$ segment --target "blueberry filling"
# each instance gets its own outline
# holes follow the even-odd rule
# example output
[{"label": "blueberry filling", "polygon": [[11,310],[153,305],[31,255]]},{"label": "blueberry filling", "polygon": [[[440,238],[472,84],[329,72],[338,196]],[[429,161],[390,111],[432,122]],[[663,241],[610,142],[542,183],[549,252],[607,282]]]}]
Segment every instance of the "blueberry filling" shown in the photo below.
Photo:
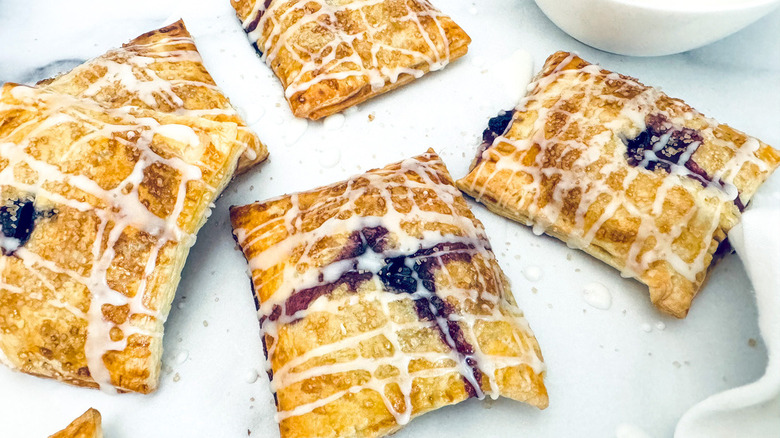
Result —
[{"label": "blueberry filling", "polygon": [[483,144],[492,145],[496,138],[504,134],[507,130],[511,122],[516,110],[512,109],[507,111],[501,111],[497,116],[490,119],[488,123],[488,128],[483,131]]},{"label": "blueberry filling", "polygon": [[[265,13],[269,7],[272,0],[265,0],[263,8],[258,11],[257,15],[253,21],[246,27],[246,32],[249,33],[255,31]],[[255,46],[262,56],[262,53],[256,45]]]},{"label": "blueberry filling", "polygon": [[477,161],[477,165],[482,159],[482,155],[494,142],[498,137],[505,134],[509,128],[514,115],[516,111],[515,108],[507,111],[501,111],[497,116],[490,119],[488,123],[488,128],[483,131],[482,138],[482,143],[478,149],[476,157]]},{"label": "blueberry filling", "polygon": [[35,210],[33,199],[15,199],[8,205],[3,205],[0,209],[0,223],[4,237],[2,240],[2,251],[4,255],[10,255],[20,247],[24,245],[29,239],[35,226],[35,221],[37,217],[45,215]]},{"label": "blueberry filling", "polygon": [[[646,129],[634,138],[625,140],[627,148],[626,159],[631,166],[642,167],[650,171],[660,170],[670,173],[675,169],[684,169],[682,173],[686,176],[699,182],[702,186],[707,187],[711,184],[725,190],[726,184],[722,179],[716,181],[691,158],[703,141],[700,131],[674,125],[664,114],[651,114],[646,117]],[[745,207],[738,195],[734,200],[735,205],[742,211]]]},{"label": "blueberry filling", "polygon": [[[356,292],[361,284],[372,279],[374,275],[378,276],[387,290],[391,292],[409,294],[414,301],[415,310],[421,320],[433,322],[432,327],[438,331],[443,342],[458,352],[471,369],[473,379],[464,379],[467,392],[472,398],[481,395],[481,388],[475,388],[471,382],[476,382],[481,385],[481,373],[473,356],[475,349],[466,339],[465,335],[457,322],[450,320],[450,315],[454,313],[452,306],[436,295],[435,273],[450,261],[471,262],[470,251],[475,250],[473,245],[462,243],[442,243],[429,248],[422,249],[410,255],[387,258],[378,273],[358,270],[358,262],[354,263],[352,270],[346,272],[333,282],[294,292],[285,302],[283,306],[275,306],[269,316],[261,318],[261,326],[266,320],[277,321],[283,314],[294,318],[297,313],[307,309],[317,298],[331,293],[344,284],[350,292]],[[369,248],[376,253],[384,252],[388,229],[381,227],[363,229],[353,233],[336,261],[354,259],[365,253]],[[321,275],[319,281],[325,281]]]}]

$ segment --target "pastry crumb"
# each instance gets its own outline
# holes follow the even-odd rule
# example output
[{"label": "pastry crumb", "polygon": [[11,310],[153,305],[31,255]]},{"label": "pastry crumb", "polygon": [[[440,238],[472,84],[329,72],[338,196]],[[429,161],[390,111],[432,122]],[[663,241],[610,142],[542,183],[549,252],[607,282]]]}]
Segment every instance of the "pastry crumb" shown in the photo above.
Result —
[{"label": "pastry crumb", "polygon": [[747,343],[749,347],[756,347],[757,345],[757,340],[753,338],[750,338]]}]

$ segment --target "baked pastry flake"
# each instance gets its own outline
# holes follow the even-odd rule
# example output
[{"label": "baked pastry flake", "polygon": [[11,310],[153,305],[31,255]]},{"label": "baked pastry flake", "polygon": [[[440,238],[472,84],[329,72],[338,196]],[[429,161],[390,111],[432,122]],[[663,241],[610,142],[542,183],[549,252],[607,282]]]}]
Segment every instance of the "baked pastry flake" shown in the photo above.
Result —
[{"label": "baked pastry flake", "polygon": [[110,108],[94,101],[48,90],[7,83],[0,90],[0,240],[0,354],[12,369],[81,386],[147,393],[155,390],[159,379],[163,328],[187,254],[216,197],[229,181],[245,148],[238,140],[238,125],[135,107]]},{"label": "baked pastry flake", "polygon": [[103,438],[101,414],[95,409],[91,408],[71,423],[67,428],[52,435],[48,438]]},{"label": "baked pastry flake", "polygon": [[417,415],[473,397],[504,396],[543,408],[549,403],[543,381],[544,366],[538,344],[515,302],[506,279],[493,254],[482,224],[474,217],[438,155],[431,152],[325,187],[231,209],[234,234],[249,263],[281,432],[282,438],[381,436],[395,432]]},{"label": "baked pastry flake", "polygon": [[466,54],[471,39],[451,18],[443,14],[426,0],[230,0],[251,41],[282,83],[286,97],[295,116],[316,120],[335,113],[410,82],[429,72],[441,69],[450,62]]},{"label": "baked pastry flake", "polygon": [[60,76],[39,82],[39,86],[52,91],[90,99],[112,108],[131,106],[184,116],[202,117],[213,121],[235,123],[238,127],[239,134],[237,141],[246,148],[239,162],[237,173],[242,173],[267,158],[268,152],[256,134],[252,132],[216,84],[206,69],[192,37],[181,20],[170,25],[141,35],[121,47],[89,61]]},{"label": "baked pastry flake", "polygon": [[492,120],[469,174],[456,185],[497,213],[530,226],[538,233],[546,232],[598,258],[648,286],[652,302],[661,310],[677,317],[684,317],[717,257],[728,250],[727,233],[739,220],[742,211],[757,189],[780,163],[780,153],[757,139],[708,118],[681,101],[626,76],[604,70],[569,53],[560,52],[551,56],[517,108]]}]

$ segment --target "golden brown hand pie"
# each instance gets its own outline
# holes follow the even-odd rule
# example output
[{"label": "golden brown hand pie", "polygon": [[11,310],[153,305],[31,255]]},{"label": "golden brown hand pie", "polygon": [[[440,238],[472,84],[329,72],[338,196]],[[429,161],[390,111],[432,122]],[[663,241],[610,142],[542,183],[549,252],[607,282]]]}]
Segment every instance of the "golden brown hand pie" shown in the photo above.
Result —
[{"label": "golden brown hand pie", "polygon": [[103,438],[101,417],[100,413],[94,409],[90,409],[74,421],[65,429],[50,436],[49,438]]},{"label": "golden brown hand pie", "polygon": [[16,370],[77,385],[147,393],[156,389],[159,377],[163,328],[189,248],[209,213],[210,206],[232,176],[244,147],[236,140],[240,134],[236,124],[133,107],[110,108],[94,101],[14,84],[5,84],[0,91],[0,247],[0,360]]},{"label": "golden brown hand pie", "polygon": [[559,52],[550,57],[526,97],[514,111],[493,119],[470,172],[457,186],[497,213],[533,227],[536,233],[547,233],[585,251],[649,286],[652,302],[662,311],[681,318],[686,315],[716,256],[727,249],[726,234],[739,220],[742,211],[757,189],[780,163],[780,153],[762,142],[708,118],[682,102],[632,78],[606,71],[569,53]]},{"label": "golden brown hand pie", "polygon": [[438,155],[429,153],[375,170],[334,185],[231,209],[234,235],[249,262],[273,390],[275,394],[282,437],[374,437],[393,433],[417,415],[473,397],[504,396],[544,408],[549,400],[543,383],[544,369],[538,344],[516,305],[508,283],[493,254],[482,224],[474,217]]},{"label": "golden brown hand pie", "polygon": [[119,48],[87,62],[56,78],[42,81],[38,84],[51,91],[89,98],[112,108],[131,106],[180,115],[201,117],[220,122],[232,122],[239,126],[238,141],[247,148],[239,161],[238,174],[266,159],[268,154],[266,148],[244,122],[208,73],[192,38],[181,20],[171,25],[142,35]]},{"label": "golden brown hand pie", "polygon": [[280,80],[294,115],[312,119],[320,119],[412,81],[431,71],[442,69],[450,62],[466,54],[471,40],[460,27],[425,0],[230,0],[251,41]]}]

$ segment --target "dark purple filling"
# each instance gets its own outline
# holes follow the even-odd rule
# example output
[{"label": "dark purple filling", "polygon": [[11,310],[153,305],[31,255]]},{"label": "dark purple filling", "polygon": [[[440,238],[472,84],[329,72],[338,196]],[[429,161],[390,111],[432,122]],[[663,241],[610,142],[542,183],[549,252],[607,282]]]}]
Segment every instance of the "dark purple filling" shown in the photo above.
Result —
[{"label": "dark purple filling", "polygon": [[265,0],[264,5],[258,12],[257,16],[246,28],[246,32],[249,33],[253,32],[256,29],[265,13],[269,7],[272,0]]},{"label": "dark purple filling", "polygon": [[482,159],[482,155],[494,142],[497,137],[505,134],[509,127],[516,111],[515,108],[507,111],[501,111],[497,116],[490,119],[488,123],[488,128],[483,131],[482,138],[483,140],[477,152],[477,165]]},{"label": "dark purple filling", "polygon": [[[427,291],[433,293],[428,297],[414,297],[415,309],[420,319],[435,322],[434,327],[439,331],[442,341],[457,351],[471,369],[475,380],[481,385],[481,373],[473,356],[474,348],[465,338],[463,331],[458,323],[448,318],[455,311],[448,303],[436,295],[435,274],[437,270],[443,268],[443,264],[453,261],[471,262],[471,255],[467,252],[474,249],[473,245],[469,245],[462,243],[443,243],[430,248],[420,250],[410,256],[403,256],[387,259],[386,264],[379,273],[380,278],[388,290],[398,293],[413,294],[417,292],[419,281]],[[469,380],[464,378],[465,387],[470,397],[477,397],[479,393]],[[409,259],[413,259],[413,263],[408,263]]]},{"label": "dark purple filling", "polygon": [[[646,129],[635,138],[626,140],[626,159],[631,166],[641,166],[651,171],[662,170],[670,174],[674,166],[683,166],[687,171],[686,176],[697,181],[705,187],[713,183],[721,188],[726,185],[722,180],[714,181],[712,177],[691,158],[703,141],[700,131],[674,125],[664,114],[651,114],[646,117]],[[734,200],[735,205],[742,211],[745,207],[738,195]],[[684,162],[680,162],[684,155],[688,157]]]},{"label": "dark purple filling", "polygon": [[[691,177],[698,180],[705,186],[711,181],[703,170],[690,158],[683,163],[679,162],[684,154],[688,153],[688,157],[692,156],[703,140],[699,132],[689,128],[676,126],[663,114],[653,114],[646,117],[646,129],[635,138],[627,140],[627,150],[626,154],[628,163],[633,166],[641,165],[652,172],[659,168],[669,173],[674,165],[684,165],[691,173]],[[653,150],[661,145],[659,150],[655,151],[655,156],[652,156]],[[664,145],[659,144],[665,140],[665,136],[669,136]]]},{"label": "dark purple filling", "polygon": [[[452,261],[471,262],[471,253],[476,248],[470,244],[450,242],[419,250],[413,254],[385,259],[385,265],[376,273],[358,270],[356,261],[353,267],[334,282],[295,292],[285,301],[284,308],[275,305],[271,314],[261,318],[261,326],[266,320],[277,321],[282,315],[293,316],[298,312],[307,309],[317,298],[331,293],[341,285],[346,285],[350,292],[356,292],[360,285],[377,275],[388,291],[412,295],[418,317],[422,320],[433,322],[432,326],[439,331],[442,341],[458,352],[472,370],[475,381],[481,385],[481,374],[473,357],[475,350],[468,342],[459,324],[448,318],[455,311],[448,303],[436,295],[435,275],[436,271],[443,268],[443,264]],[[339,261],[357,258],[370,248],[375,252],[380,253],[386,250],[388,230],[382,227],[362,229],[351,234],[344,249],[334,261]],[[467,391],[472,398],[480,394],[479,388],[474,388],[468,379],[463,378]],[[425,296],[416,295],[419,283],[430,293]],[[325,280],[320,275],[320,282]]]},{"label": "dark purple filling", "polygon": [[341,253],[337,257],[335,261],[345,260],[355,258],[365,253],[369,247],[376,253],[383,253],[387,243],[386,238],[388,234],[388,229],[381,227],[366,228],[353,232],[349,237]]},{"label": "dark purple filling", "polygon": [[[18,239],[19,246],[23,246],[29,239],[35,227],[35,222],[38,217],[50,217],[55,213],[52,211],[39,211],[35,208],[33,199],[15,199],[10,202],[10,205],[4,205],[0,207],[0,224],[2,228],[3,235],[8,238]],[[3,247],[3,255],[11,255],[14,251],[8,251]]]},{"label": "dark purple filling", "polygon": [[496,138],[504,134],[507,130],[511,122],[516,110],[512,109],[507,111],[501,111],[497,116],[490,119],[488,123],[488,128],[483,131],[483,144],[492,145]]}]

